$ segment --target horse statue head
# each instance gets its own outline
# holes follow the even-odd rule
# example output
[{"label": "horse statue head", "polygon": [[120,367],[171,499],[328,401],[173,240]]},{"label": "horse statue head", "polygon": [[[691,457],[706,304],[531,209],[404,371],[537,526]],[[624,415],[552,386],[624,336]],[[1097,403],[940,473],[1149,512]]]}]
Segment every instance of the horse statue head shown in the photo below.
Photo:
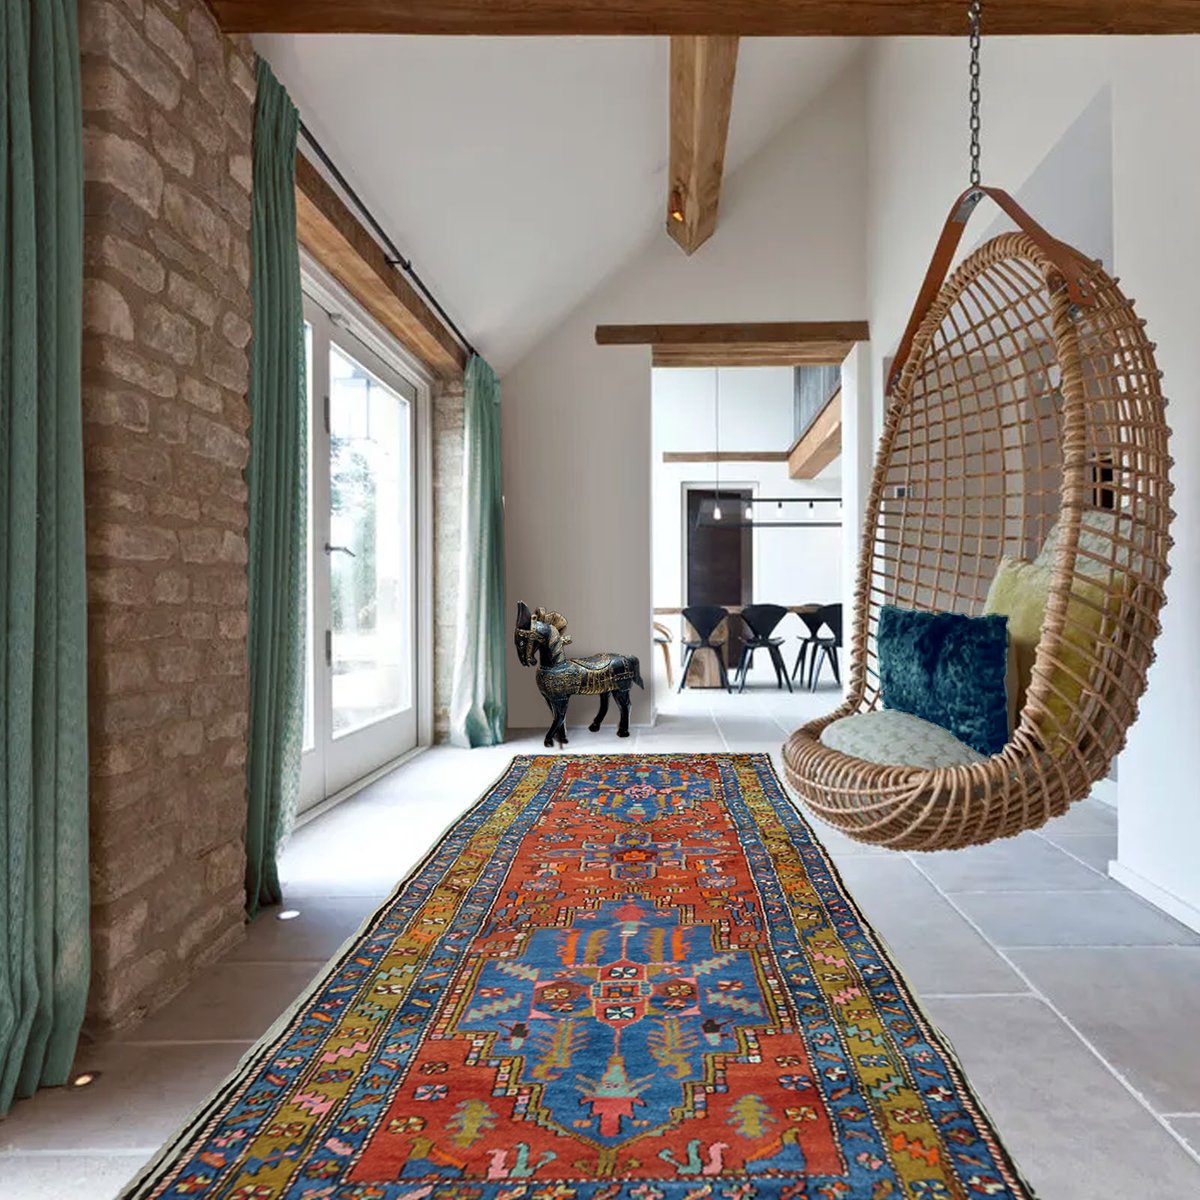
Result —
[{"label": "horse statue head", "polygon": [[548,611],[540,607],[531,611],[524,602],[518,602],[514,639],[518,658],[522,666],[545,665],[561,660],[563,650],[573,639],[564,633],[568,622],[560,613]]}]

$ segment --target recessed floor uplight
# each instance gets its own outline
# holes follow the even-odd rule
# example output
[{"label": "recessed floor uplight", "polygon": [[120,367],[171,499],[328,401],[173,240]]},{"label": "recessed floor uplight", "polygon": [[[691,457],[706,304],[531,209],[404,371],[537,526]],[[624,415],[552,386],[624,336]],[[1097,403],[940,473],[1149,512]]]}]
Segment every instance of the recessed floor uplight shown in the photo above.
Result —
[{"label": "recessed floor uplight", "polygon": [[80,1088],[92,1084],[99,1076],[99,1072],[82,1072],[72,1078],[70,1082],[72,1087]]},{"label": "recessed floor uplight", "polygon": [[287,921],[295,919],[301,915],[299,910],[284,910],[277,914],[277,919],[283,921]]}]

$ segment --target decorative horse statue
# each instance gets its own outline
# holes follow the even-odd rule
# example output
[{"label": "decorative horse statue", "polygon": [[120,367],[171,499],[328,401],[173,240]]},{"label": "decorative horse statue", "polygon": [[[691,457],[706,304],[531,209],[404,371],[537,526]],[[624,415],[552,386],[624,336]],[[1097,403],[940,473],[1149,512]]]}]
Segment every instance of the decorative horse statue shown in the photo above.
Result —
[{"label": "decorative horse statue", "polygon": [[617,737],[629,737],[630,690],[633,684],[643,687],[638,658],[614,653],[597,654],[581,659],[566,659],[565,647],[573,640],[564,633],[568,622],[560,614],[539,608],[532,612],[523,602],[518,602],[514,637],[518,658],[523,666],[537,665],[536,682],[554,717],[543,744],[551,749],[556,739],[560,746],[567,744],[565,720],[570,698],[574,695],[600,695],[600,708],[589,729],[598,732],[607,714],[610,696],[616,701],[620,714]]}]

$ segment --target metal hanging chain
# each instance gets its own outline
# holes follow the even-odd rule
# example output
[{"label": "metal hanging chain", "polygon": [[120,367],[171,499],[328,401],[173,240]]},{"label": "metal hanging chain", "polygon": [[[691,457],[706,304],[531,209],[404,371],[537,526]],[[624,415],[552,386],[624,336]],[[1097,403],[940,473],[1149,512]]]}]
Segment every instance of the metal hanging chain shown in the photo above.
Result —
[{"label": "metal hanging chain", "polygon": [[969,126],[970,134],[970,183],[972,187],[979,187],[981,183],[980,158],[980,60],[981,38],[981,0],[970,0],[968,11],[970,30],[969,40],[970,54],[970,83],[969,92],[970,114]]},{"label": "metal hanging chain", "polygon": [[714,440],[715,452],[714,456],[715,502],[715,512],[720,514],[720,367],[715,367],[714,372]]}]

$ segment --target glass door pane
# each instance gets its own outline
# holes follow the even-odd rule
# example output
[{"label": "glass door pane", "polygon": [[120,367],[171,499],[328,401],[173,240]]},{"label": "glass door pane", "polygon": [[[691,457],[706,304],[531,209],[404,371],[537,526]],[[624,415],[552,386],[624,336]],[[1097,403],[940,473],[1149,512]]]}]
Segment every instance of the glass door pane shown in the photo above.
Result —
[{"label": "glass door pane", "polygon": [[417,741],[417,659],[415,431],[417,391],[409,381],[313,302],[305,308],[310,397],[308,544],[309,655],[306,667],[304,752],[299,810],[311,808],[415,748]]},{"label": "glass door pane", "polygon": [[326,654],[329,708],[325,785],[331,794],[416,746],[414,556],[415,551],[413,433],[415,391],[357,341],[339,330],[331,332],[328,354],[328,448],[327,537],[322,546],[327,578]]},{"label": "glass door pane", "polygon": [[323,405],[316,402],[325,395],[328,316],[315,305],[305,301],[305,351],[308,427],[306,454],[307,499],[305,516],[307,553],[303,751],[302,755],[298,812],[303,813],[325,799],[325,764],[322,731],[327,722],[324,682],[323,613],[324,556],[316,551],[324,539],[319,520],[324,473],[320,468],[324,442]]},{"label": "glass door pane", "polygon": [[330,350],[330,519],[332,732],[338,738],[412,706],[411,584],[409,402],[384,385],[335,345]]},{"label": "glass door pane", "polygon": [[306,491],[306,608],[303,752],[308,753],[314,749],[316,741],[314,650],[314,583],[312,565],[314,560],[313,549],[313,509],[314,491],[312,475],[314,424],[312,419],[313,407],[313,326],[306,320],[304,330],[308,422],[305,465]]}]

